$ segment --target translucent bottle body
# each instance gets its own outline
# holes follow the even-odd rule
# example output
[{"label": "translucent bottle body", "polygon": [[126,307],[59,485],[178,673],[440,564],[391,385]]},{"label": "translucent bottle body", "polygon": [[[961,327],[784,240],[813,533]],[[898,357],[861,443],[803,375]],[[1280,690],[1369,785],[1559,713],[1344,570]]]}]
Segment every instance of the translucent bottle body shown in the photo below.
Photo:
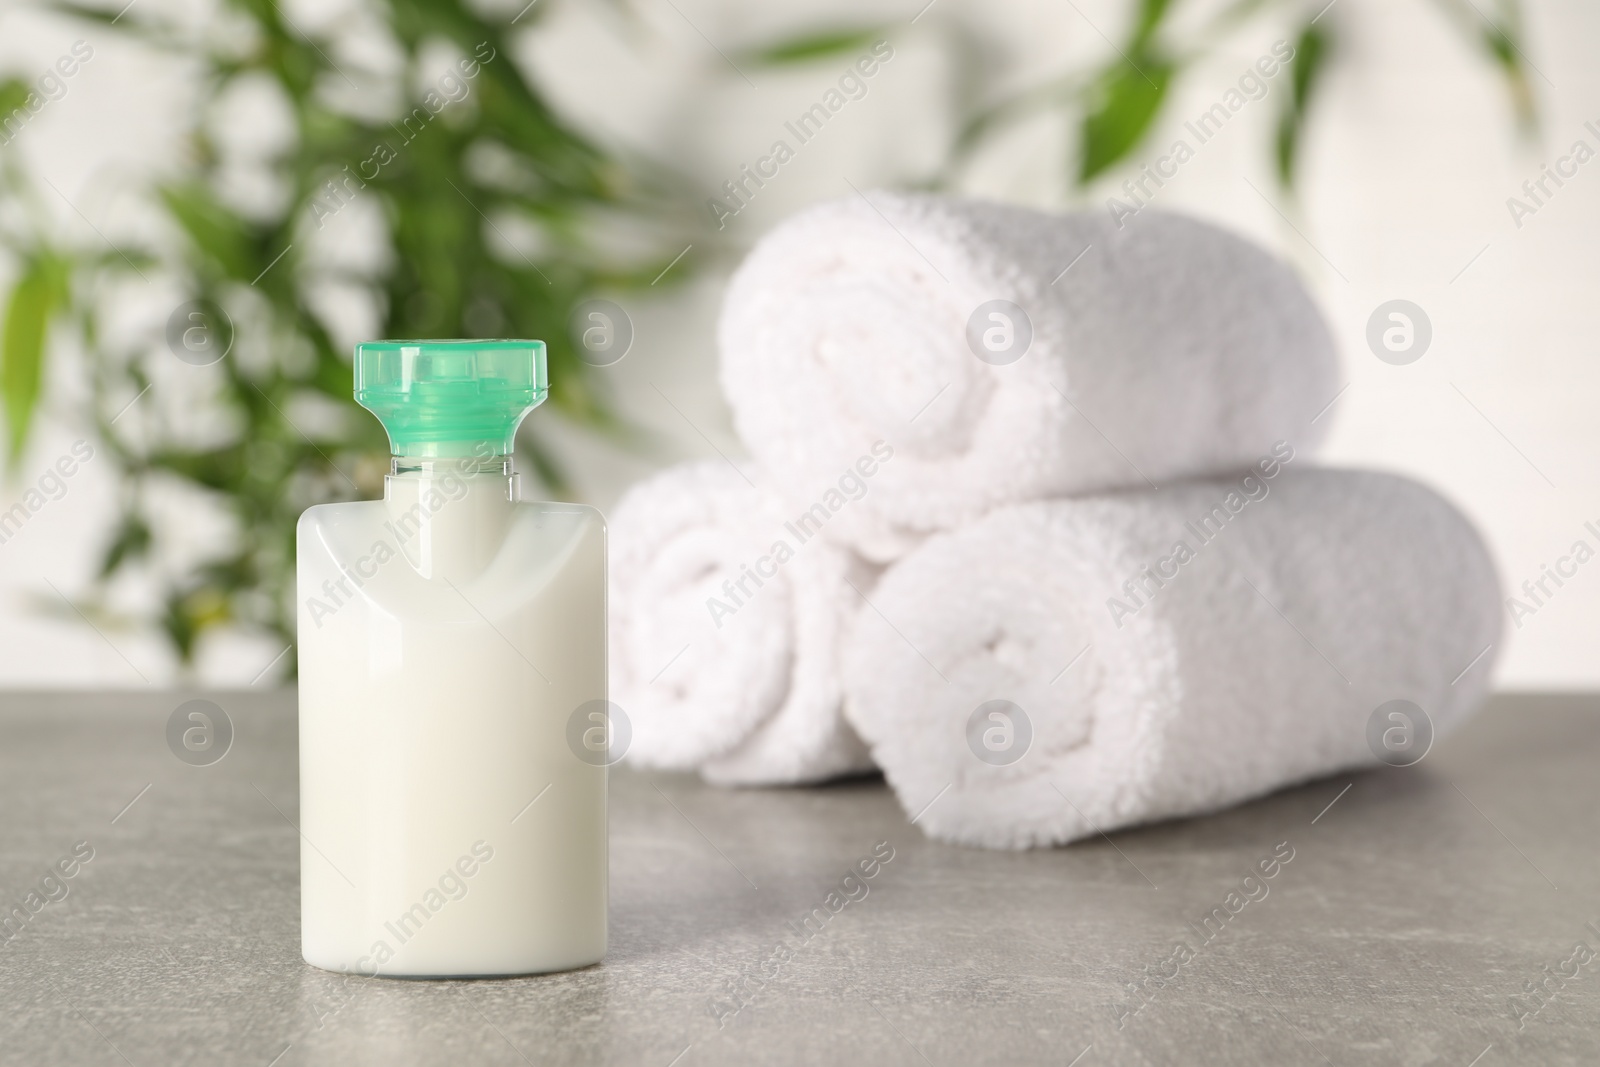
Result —
[{"label": "translucent bottle body", "polygon": [[397,460],[382,501],[313,506],[298,527],[303,955],[308,962],[333,971],[406,976],[496,975],[562,970],[597,962],[606,951],[606,760],[569,741],[574,721],[589,725],[585,708],[605,698],[605,526],[598,511],[581,505],[518,502],[509,464]]}]

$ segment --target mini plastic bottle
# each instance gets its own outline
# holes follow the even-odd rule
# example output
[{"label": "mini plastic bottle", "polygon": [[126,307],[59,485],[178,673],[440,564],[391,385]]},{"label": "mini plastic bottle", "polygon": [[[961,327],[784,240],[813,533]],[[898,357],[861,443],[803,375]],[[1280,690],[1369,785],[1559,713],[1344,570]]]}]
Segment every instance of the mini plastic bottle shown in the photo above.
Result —
[{"label": "mini plastic bottle", "polygon": [[512,458],[516,426],[548,395],[544,345],[537,341],[400,341],[361,344],[355,354],[355,396],[387,429],[393,455],[383,500],[312,506],[297,527],[301,824],[302,950],[307,962],[330,970],[371,975],[424,976],[504,975],[562,970],[596,963],[605,952],[607,887],[606,781],[605,530],[600,512],[577,504],[521,502]]}]

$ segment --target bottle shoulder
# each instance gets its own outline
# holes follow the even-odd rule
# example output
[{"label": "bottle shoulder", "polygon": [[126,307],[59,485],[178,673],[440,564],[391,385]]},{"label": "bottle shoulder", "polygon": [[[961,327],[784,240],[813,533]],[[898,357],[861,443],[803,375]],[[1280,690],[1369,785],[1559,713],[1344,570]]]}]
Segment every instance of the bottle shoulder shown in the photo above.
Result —
[{"label": "bottle shoulder", "polygon": [[[383,518],[386,514],[383,500],[365,500],[328,503],[309,506],[302,513],[296,525],[303,527],[308,525],[337,524],[371,518]],[[603,530],[606,525],[604,513],[596,507],[580,503],[556,501],[535,501],[521,500],[512,505],[517,515],[561,515],[597,523]]]},{"label": "bottle shoulder", "polygon": [[[303,512],[297,522],[296,538],[301,552],[313,551],[319,543],[336,556],[383,539],[398,545],[408,543],[418,530],[405,514],[397,517],[383,499],[314,505]],[[601,510],[586,504],[551,501],[517,501],[511,508],[509,525],[504,528],[508,544],[533,543],[549,546],[571,540],[596,539],[603,547],[609,538],[605,518]]]},{"label": "bottle shoulder", "polygon": [[336,526],[366,518],[376,518],[383,513],[383,502],[378,500],[336,502],[313,505],[304,510],[297,521],[297,533],[303,534],[308,528]]}]

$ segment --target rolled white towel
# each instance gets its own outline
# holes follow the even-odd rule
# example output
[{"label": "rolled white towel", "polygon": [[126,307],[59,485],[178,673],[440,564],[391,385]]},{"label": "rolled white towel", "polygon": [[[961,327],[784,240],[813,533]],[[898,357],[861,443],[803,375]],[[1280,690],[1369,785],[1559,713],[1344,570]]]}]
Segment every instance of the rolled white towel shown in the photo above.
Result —
[{"label": "rolled white towel", "polygon": [[1101,830],[1220,808],[1300,780],[1375,761],[1375,753],[1421,744],[1425,732],[1415,712],[1374,711],[1393,699],[1415,702],[1441,734],[1469,715],[1486,690],[1501,626],[1497,574],[1474,527],[1438,495],[1415,483],[1375,472],[1284,471],[1268,459],[1274,478],[1205,482],[1077,500],[1018,504],[928,543],[885,573],[854,625],[845,660],[846,710],[907,810],[932,837],[976,846],[1018,848],[1066,842]]},{"label": "rolled white towel", "polygon": [[820,780],[871,767],[865,748],[842,717],[837,658],[839,630],[860,599],[846,581],[866,582],[848,553],[816,536],[801,540],[777,516],[772,500],[726,462],[681,464],[631,488],[610,517],[610,674],[612,697],[632,724],[629,762],[645,767],[698,771],[719,784],[777,784]]},{"label": "rolled white towel", "polygon": [[[826,532],[876,561],[891,561],[932,531],[951,529],[1003,503],[1112,489],[1243,468],[1280,438],[1310,448],[1321,430],[1309,422],[1336,394],[1336,358],[1325,324],[1300,282],[1285,264],[1238,237],[1194,219],[1148,211],[1120,231],[1102,212],[1060,215],[972,200],[876,193],[823,204],[782,224],[759,243],[732,278],[720,320],[721,379],[744,443],[801,507],[881,438],[894,450],[869,495]],[[997,366],[978,358],[968,339],[969,321],[982,304],[998,298],[1021,307],[1031,325],[1031,343],[1016,362]],[[1005,349],[1006,321],[976,315],[978,349],[994,360],[982,337]],[[1009,314],[1013,347],[1023,335],[1019,316]]]}]

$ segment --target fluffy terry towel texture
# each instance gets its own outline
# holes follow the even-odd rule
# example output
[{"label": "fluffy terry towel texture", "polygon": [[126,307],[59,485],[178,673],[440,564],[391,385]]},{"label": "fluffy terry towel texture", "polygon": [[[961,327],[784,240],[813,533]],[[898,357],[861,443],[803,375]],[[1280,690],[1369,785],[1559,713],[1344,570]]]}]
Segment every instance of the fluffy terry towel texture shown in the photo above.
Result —
[{"label": "fluffy terry towel texture", "polygon": [[[1252,244],[1196,220],[1147,210],[1120,232],[1101,212],[1059,215],[972,200],[877,193],[818,206],[781,225],[758,244],[731,281],[719,327],[722,383],[744,444],[800,507],[881,438],[895,450],[868,497],[828,527],[828,534],[876,561],[891,561],[932,532],[954,528],[1000,505],[1030,499],[1092,492],[1244,468],[1280,438],[1310,448],[1320,430],[1310,422],[1336,394],[1336,356],[1324,322],[1292,270]],[[1031,323],[1031,344],[1017,361],[997,366],[978,359],[968,341],[969,320],[981,304],[998,298],[1020,306]]]},{"label": "fluffy terry towel texture", "polygon": [[[710,781],[726,784],[813,782],[871,767],[865,748],[842,717],[838,634],[861,599],[848,582],[860,585],[871,578],[848,553],[814,535],[802,543],[785,529],[771,499],[725,462],[717,461],[676,466],[633,488],[615,509],[610,520],[610,669],[612,698],[629,718],[633,733],[628,759],[639,766],[698,771]],[[733,611],[707,608],[713,598]],[[772,551],[781,539],[791,553]]]},{"label": "fluffy terry towel texture", "polygon": [[[1415,701],[1443,734],[1469,713],[1485,692],[1502,622],[1496,573],[1476,530],[1428,488],[1383,473],[1278,470],[1272,479],[1195,482],[1163,489],[1012,506],[929,542],[885,572],[845,645],[846,710],[908,812],[936,839],[1002,849],[1046,845],[1161,817],[1210,811],[1300,780],[1375,761],[1365,734],[1372,711],[1393,698]],[[996,698],[1015,702],[1031,721],[1031,745],[1016,763],[994,766],[973,754],[991,720],[970,725],[979,706]]]}]

